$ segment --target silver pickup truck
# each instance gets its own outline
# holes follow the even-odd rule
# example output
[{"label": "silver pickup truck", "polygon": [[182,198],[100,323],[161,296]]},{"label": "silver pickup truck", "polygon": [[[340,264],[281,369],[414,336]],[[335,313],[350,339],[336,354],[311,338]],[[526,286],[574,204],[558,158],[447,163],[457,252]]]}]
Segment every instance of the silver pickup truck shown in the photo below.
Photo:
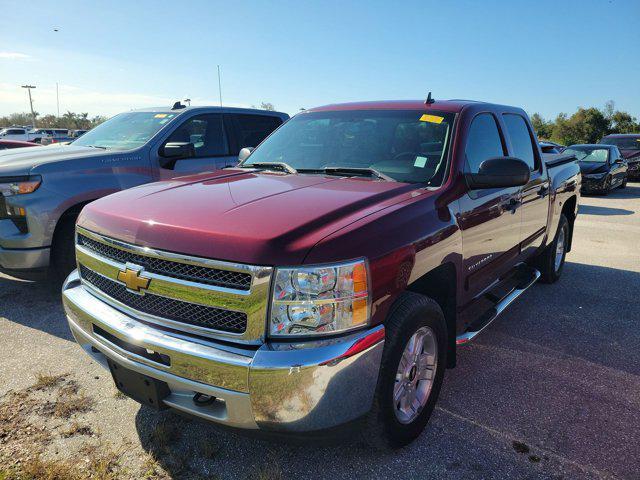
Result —
[{"label": "silver pickup truck", "polygon": [[163,179],[236,165],[241,147],[254,147],[289,118],[288,114],[261,110],[214,107],[187,107],[177,104],[170,108],[155,108],[121,113],[67,145],[52,145],[45,148],[23,148],[0,152],[0,271],[19,278],[36,279],[48,276],[60,283],[75,266],[74,245],[74,225],[78,214],[87,203],[120,190]]}]

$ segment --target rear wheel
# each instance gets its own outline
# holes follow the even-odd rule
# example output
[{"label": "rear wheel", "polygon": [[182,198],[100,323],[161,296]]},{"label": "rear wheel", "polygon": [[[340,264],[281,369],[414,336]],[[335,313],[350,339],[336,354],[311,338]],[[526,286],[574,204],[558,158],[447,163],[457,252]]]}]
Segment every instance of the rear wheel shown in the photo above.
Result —
[{"label": "rear wheel", "polygon": [[560,278],[564,265],[570,237],[570,228],[569,223],[565,215],[561,214],[557,231],[553,242],[548,245],[540,256],[537,263],[541,274],[540,281],[544,283],[554,283]]},{"label": "rear wheel", "polygon": [[419,436],[425,427],[435,406],[443,380],[446,363],[447,336],[445,320],[441,308],[433,299],[407,291],[396,303],[386,325],[386,338],[377,387],[372,409],[367,418],[366,441],[379,448],[397,448],[407,444]]}]

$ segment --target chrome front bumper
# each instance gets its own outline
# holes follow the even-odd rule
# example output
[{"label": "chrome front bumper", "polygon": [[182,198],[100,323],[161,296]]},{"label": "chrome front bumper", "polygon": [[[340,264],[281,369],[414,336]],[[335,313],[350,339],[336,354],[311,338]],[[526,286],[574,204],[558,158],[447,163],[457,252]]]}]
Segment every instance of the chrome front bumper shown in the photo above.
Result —
[{"label": "chrome front bumper", "polygon": [[[237,347],[206,339],[171,333],[141,322],[98,299],[82,285],[77,272],[73,272],[64,284],[62,295],[69,326],[78,343],[105,367],[107,357],[126,368],[166,382],[171,392],[164,402],[168,406],[208,420],[238,428],[293,432],[303,432],[327,429],[359,418],[370,410],[377,381],[384,342],[384,326],[379,326],[343,337],[303,343],[267,342],[258,347]],[[145,348],[147,352],[155,352],[170,358],[170,365],[159,363],[121,347],[127,344]],[[192,401],[196,392],[217,398],[211,405],[200,406]]]}]

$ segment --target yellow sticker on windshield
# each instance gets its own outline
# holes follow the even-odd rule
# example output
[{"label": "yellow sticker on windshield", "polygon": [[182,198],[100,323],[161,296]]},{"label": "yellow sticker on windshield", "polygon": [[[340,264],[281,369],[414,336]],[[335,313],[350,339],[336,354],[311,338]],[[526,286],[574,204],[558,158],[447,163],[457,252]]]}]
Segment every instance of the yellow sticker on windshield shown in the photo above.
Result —
[{"label": "yellow sticker on windshield", "polygon": [[420,117],[419,121],[427,122],[439,124],[444,120],[444,117],[433,115],[428,114],[424,114]]},{"label": "yellow sticker on windshield", "polygon": [[163,118],[167,117],[167,114],[157,114],[153,117],[156,118]]}]

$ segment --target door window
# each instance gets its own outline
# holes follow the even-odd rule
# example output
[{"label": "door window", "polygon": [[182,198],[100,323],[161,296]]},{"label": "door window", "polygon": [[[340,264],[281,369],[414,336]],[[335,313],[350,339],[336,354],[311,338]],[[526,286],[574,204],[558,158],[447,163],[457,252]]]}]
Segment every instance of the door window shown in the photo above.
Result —
[{"label": "door window", "polygon": [[465,149],[466,167],[468,173],[478,173],[481,163],[487,159],[504,156],[504,151],[503,146],[497,125],[494,116],[488,113],[484,113],[476,116],[471,124]]},{"label": "door window", "polygon": [[531,171],[537,170],[534,149],[531,136],[526,122],[522,116],[514,114],[504,114],[503,119],[505,123],[513,151],[513,155],[517,158],[523,161],[529,165]]},{"label": "door window", "polygon": [[250,147],[255,147],[280,125],[283,123],[279,117],[262,115],[238,114],[233,115],[236,121],[239,148]]},{"label": "door window", "polygon": [[166,143],[178,142],[183,143],[193,143],[197,158],[228,155],[228,145],[223,125],[221,114],[208,114],[195,116],[184,123],[175,131],[171,134]]}]

